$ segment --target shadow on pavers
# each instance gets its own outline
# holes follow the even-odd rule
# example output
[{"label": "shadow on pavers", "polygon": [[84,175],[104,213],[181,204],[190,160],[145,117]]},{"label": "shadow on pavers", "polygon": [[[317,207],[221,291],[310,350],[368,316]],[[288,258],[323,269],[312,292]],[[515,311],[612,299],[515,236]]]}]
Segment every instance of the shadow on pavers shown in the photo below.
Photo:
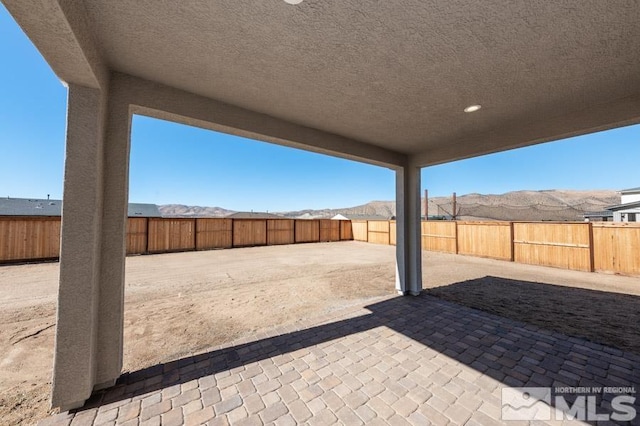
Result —
[{"label": "shadow on pavers", "polygon": [[624,350],[640,354],[640,296],[570,287],[489,276],[429,289],[424,293],[449,301],[515,320],[524,322],[572,336],[578,337]]},{"label": "shadow on pavers", "polygon": [[[474,369],[508,387],[552,387],[581,386],[610,386],[629,387],[640,383],[640,356],[611,347],[569,336],[511,319],[491,314],[422,294],[418,297],[397,297],[367,306],[371,313],[355,317],[188,357],[122,375],[114,387],[95,393],[80,411],[144,394],[211,375],[272,357],[285,354],[379,327],[386,327]],[[613,414],[610,397],[605,394],[597,398],[597,413]],[[568,300],[575,299],[572,287],[564,289]],[[472,285],[471,282],[452,284],[461,288]],[[637,400],[633,406],[640,414],[640,404]],[[576,396],[567,396],[566,400],[572,404]]]}]

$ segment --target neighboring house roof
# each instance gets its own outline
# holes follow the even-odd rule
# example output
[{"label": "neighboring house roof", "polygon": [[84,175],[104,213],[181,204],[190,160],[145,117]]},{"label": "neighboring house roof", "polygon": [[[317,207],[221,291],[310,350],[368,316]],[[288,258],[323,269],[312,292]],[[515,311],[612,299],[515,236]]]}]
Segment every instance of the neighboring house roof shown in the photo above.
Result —
[{"label": "neighboring house roof", "polygon": [[285,219],[285,217],[280,215],[264,212],[238,212],[225,216],[226,218],[237,219]]},{"label": "neighboring house roof", "polygon": [[337,214],[330,219],[334,220],[350,220],[347,217],[341,214]]},{"label": "neighboring house roof", "polygon": [[632,188],[626,189],[619,191],[622,195],[623,194],[640,193],[640,187],[635,187],[637,188]]},{"label": "neighboring house roof", "polygon": [[155,204],[133,203],[129,203],[128,208],[128,217],[162,217],[157,205]]},{"label": "neighboring house roof", "polygon": [[640,201],[636,201],[634,202],[626,203],[607,207],[607,210],[614,211],[625,210],[627,209],[640,208]]},{"label": "neighboring house roof", "polygon": [[613,212],[609,210],[603,210],[605,211],[591,212],[587,212],[582,215],[586,218],[591,217],[613,217]]},{"label": "neighboring house roof", "polygon": [[[450,215],[428,215],[427,220],[453,220],[453,217]],[[424,217],[423,215],[422,217]]]},{"label": "neighboring house roof", "polygon": [[[49,199],[34,199],[12,198],[0,198],[0,216],[61,216],[63,200]],[[154,204],[129,203],[128,212],[128,217],[161,217],[158,207]]]},{"label": "neighboring house roof", "polygon": [[62,200],[46,199],[33,199],[11,198],[0,198],[0,216],[61,216]]}]

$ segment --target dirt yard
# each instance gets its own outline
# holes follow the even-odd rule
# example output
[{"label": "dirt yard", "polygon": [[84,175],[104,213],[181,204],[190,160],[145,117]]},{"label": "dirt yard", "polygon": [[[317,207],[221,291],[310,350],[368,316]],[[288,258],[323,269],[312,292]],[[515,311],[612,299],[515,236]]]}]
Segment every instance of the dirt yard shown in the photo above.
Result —
[{"label": "dirt yard", "polygon": [[[394,292],[394,247],[354,242],[341,242],[168,254],[127,258],[124,370],[130,371],[183,357],[275,325],[287,324]],[[505,262],[435,253],[424,253],[425,286],[430,294],[470,306],[627,349],[640,352],[640,278],[584,273],[515,264]],[[0,266],[0,418],[3,424],[33,424],[48,414],[55,325],[55,305],[57,294],[58,263],[33,265]]]}]

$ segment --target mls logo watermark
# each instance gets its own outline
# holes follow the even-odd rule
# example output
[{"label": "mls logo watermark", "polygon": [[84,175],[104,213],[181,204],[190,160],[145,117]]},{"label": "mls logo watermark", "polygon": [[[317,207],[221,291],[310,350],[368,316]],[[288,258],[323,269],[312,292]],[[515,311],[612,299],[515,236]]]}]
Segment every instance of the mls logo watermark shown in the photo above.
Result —
[{"label": "mls logo watermark", "polygon": [[502,388],[502,420],[551,420],[551,388],[545,387],[523,387],[519,388]]},{"label": "mls logo watermark", "polygon": [[[542,387],[511,387],[502,389],[502,420],[547,420],[618,421],[622,422],[634,420],[637,414],[635,406],[635,387],[560,387],[556,388]],[[610,411],[606,413],[599,412],[597,397],[605,394],[613,394],[610,398]],[[567,400],[567,395],[576,395],[571,398],[572,403]]]}]

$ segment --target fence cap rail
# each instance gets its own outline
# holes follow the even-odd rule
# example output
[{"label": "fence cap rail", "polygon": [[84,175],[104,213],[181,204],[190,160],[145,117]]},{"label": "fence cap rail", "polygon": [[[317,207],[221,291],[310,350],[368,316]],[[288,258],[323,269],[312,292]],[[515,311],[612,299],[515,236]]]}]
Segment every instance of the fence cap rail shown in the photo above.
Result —
[{"label": "fence cap rail", "polygon": [[[147,219],[154,221],[169,221],[167,220],[176,221],[193,221],[199,218],[191,217],[173,217],[169,216],[167,217],[148,217]],[[134,217],[131,219],[140,219],[144,217],[142,217]]]},{"label": "fence cap rail", "polygon": [[591,223],[593,227],[600,227],[605,228],[603,227],[612,228],[640,228],[640,222],[589,222]]},{"label": "fence cap rail", "polygon": [[10,216],[6,215],[8,216],[0,216],[0,220],[30,220],[37,221],[35,220],[46,221],[53,221],[60,220],[62,216]]},{"label": "fence cap rail", "polygon": [[577,221],[511,221],[511,223],[518,224],[550,224],[571,225],[587,225],[593,222]]},{"label": "fence cap rail", "polygon": [[[460,225],[471,225],[492,226],[510,226],[511,222],[505,221],[451,221]],[[446,221],[441,221],[444,222],[448,222]],[[429,221],[432,222],[434,221]]]}]

